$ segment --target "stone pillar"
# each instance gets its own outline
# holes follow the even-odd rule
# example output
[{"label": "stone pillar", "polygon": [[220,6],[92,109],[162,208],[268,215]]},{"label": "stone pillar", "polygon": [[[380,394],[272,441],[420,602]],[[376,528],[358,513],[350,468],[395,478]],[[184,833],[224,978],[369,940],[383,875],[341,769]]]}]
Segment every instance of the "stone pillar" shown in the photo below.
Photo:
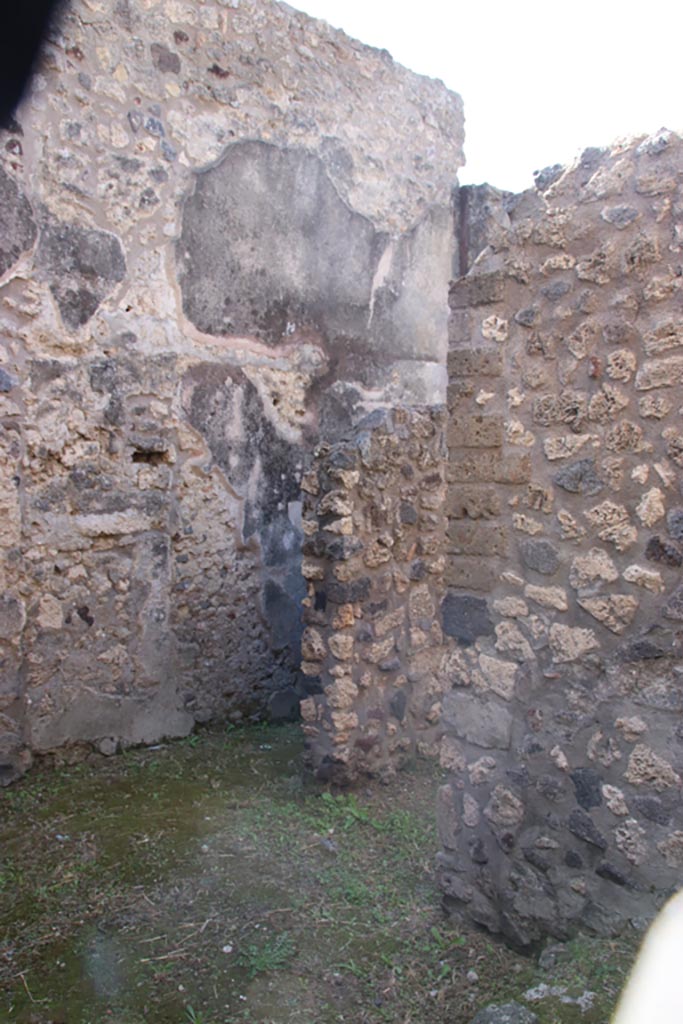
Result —
[{"label": "stone pillar", "polygon": [[444,415],[441,409],[398,409],[370,414],[346,441],[318,446],[312,468],[304,477],[304,574],[309,592],[304,602],[303,670],[309,682],[310,696],[301,703],[310,759],[318,776],[346,783],[363,774],[387,776],[415,753],[434,753],[441,712],[441,679],[439,668],[444,649],[438,610],[444,567]]}]

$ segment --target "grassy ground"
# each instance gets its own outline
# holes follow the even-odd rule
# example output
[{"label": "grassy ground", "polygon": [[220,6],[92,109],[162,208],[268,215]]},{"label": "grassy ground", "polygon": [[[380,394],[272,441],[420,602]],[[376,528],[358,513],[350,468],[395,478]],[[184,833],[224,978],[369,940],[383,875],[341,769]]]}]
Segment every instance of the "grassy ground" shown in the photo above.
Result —
[{"label": "grassy ground", "polygon": [[[480,933],[459,929],[441,915],[433,878],[435,769],[419,764],[388,786],[373,786],[352,795],[335,795],[307,781],[301,772],[298,729],[253,728],[226,732],[204,732],[185,741],[54,770],[38,769],[22,784],[0,794],[0,1020],[28,1024],[334,1024],[467,1024],[481,1006],[514,998],[543,983],[558,991],[530,1004],[544,1024],[605,1024],[634,952],[634,943],[576,939],[549,974]],[[582,1007],[570,1001],[588,990],[597,994]]]}]

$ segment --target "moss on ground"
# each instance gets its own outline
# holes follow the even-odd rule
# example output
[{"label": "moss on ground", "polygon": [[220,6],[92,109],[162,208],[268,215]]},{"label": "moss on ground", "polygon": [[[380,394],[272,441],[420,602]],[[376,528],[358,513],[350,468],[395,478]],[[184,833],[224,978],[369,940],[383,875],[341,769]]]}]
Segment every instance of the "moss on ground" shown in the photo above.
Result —
[{"label": "moss on ground", "polygon": [[[433,806],[438,774],[432,766],[418,763],[387,786],[374,784],[354,794],[333,794],[309,781],[302,773],[300,736],[297,728],[255,727],[225,732],[207,731],[183,741],[55,769],[39,768],[22,784],[0,795],[0,1019],[23,1024],[242,1024],[335,1024],[466,1024],[486,1003],[507,1001],[542,983],[558,989],[531,1005],[543,1024],[605,1024],[634,953],[634,941],[575,940],[549,974],[484,934],[458,927],[441,915],[432,866],[436,843]],[[588,990],[597,994],[586,1010],[567,1000]]]}]

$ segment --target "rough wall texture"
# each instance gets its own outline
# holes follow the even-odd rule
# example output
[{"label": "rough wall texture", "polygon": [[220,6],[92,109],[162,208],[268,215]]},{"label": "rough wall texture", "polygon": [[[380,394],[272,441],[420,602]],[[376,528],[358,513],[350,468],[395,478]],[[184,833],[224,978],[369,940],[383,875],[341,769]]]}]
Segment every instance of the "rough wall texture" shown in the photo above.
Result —
[{"label": "rough wall texture", "polygon": [[448,906],[521,944],[586,925],[606,933],[649,914],[679,879],[683,861],[683,584],[683,316],[683,140],[668,133],[611,151],[587,150],[574,167],[540,173],[536,189],[515,198],[485,186],[456,192],[454,233],[450,192],[463,155],[460,99],[327,27],[268,0],[78,0],[46,47],[31,99],[0,139],[0,716],[0,781],[12,781],[36,752],[75,742],[115,745],[187,732],[196,720],[292,709],[300,696],[311,761],[320,776],[348,783],[362,773],[387,774],[413,752],[438,753],[452,780],[439,791],[440,872]]},{"label": "rough wall texture", "polygon": [[446,296],[451,260],[450,191],[462,157],[462,109],[458,96],[395,65],[391,59],[281,4],[249,0],[184,3],[180,0],[77,0],[46,46],[32,94],[0,140],[0,317],[4,343],[0,363],[0,582],[0,775],[11,780],[31,754],[71,741],[130,742],[186,732],[197,719],[292,706],[298,684],[301,583],[300,475],[316,437],[339,435],[374,408],[403,401],[431,402],[445,394]]},{"label": "rough wall texture", "polygon": [[301,704],[312,765],[319,777],[348,784],[362,773],[388,776],[410,755],[435,752],[435,731],[441,708],[443,637],[437,615],[443,575],[445,464],[443,410],[398,410],[371,414],[347,440],[318,447],[314,464],[304,479],[304,551],[303,574],[308,584],[302,649],[304,670],[312,694]]},{"label": "rough wall texture", "polygon": [[642,921],[679,881],[683,860],[683,662],[683,487],[683,316],[683,139],[664,133],[613,151],[588,150],[573,168],[540,175],[536,189],[512,198],[487,187],[460,191],[456,224],[459,273],[450,291],[448,564],[442,626],[454,645],[443,666],[451,682],[443,701],[441,759],[453,778],[439,793],[442,882],[448,905],[522,945],[548,932],[562,936],[583,925],[608,933],[629,918]]}]

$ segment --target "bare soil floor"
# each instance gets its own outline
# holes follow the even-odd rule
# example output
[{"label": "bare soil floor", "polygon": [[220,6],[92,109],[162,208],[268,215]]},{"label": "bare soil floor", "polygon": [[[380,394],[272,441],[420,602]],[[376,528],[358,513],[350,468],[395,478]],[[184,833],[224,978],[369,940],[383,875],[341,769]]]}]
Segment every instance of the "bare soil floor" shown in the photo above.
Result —
[{"label": "bare soil floor", "polygon": [[548,957],[554,964],[545,970],[487,936],[443,917],[434,880],[434,796],[439,776],[434,767],[419,762],[388,785],[373,784],[352,795],[332,793],[308,780],[301,768],[301,740],[297,728],[252,727],[201,733],[179,742],[59,767],[38,767],[24,782],[0,794],[0,1021],[27,1024],[328,1024],[467,1024],[484,1004],[515,999],[533,1009],[543,1024],[606,1024],[636,947],[635,936],[613,941],[579,938]]}]

